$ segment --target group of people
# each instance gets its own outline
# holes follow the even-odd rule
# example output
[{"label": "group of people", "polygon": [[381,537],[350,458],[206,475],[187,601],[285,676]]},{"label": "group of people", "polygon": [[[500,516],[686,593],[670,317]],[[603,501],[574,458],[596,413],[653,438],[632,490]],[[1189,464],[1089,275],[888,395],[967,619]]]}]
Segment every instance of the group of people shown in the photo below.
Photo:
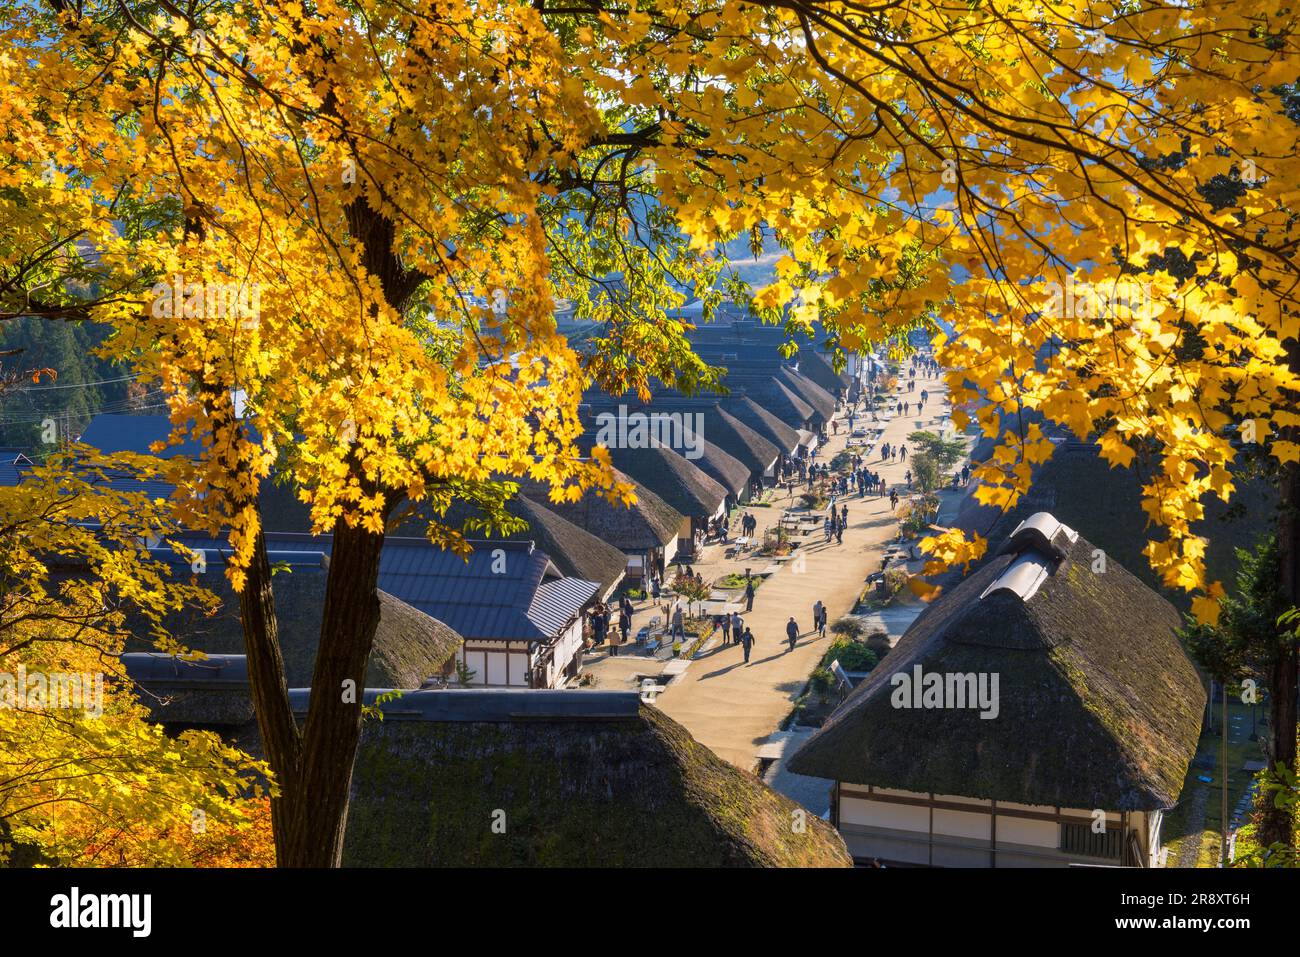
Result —
[{"label": "group of people", "polygon": [[882,461],[892,461],[896,459],[901,462],[906,461],[907,455],[907,447],[903,444],[890,445],[892,443],[884,442],[881,447]]},{"label": "group of people", "polygon": [[609,640],[611,653],[616,654],[617,645],[610,637],[610,628],[611,620],[616,607],[618,615],[619,644],[627,642],[631,635],[634,608],[631,599],[624,593],[614,605],[603,601],[597,602],[588,612],[593,646],[598,646]]},{"label": "group of people", "polygon": [[[741,644],[744,662],[749,663],[756,639],[739,612],[715,616],[714,628],[722,630],[722,643],[724,647],[734,643]],[[819,600],[813,605],[813,623],[811,631],[821,637],[826,637],[828,614],[827,609],[823,602]],[[786,627],[788,650],[793,651],[802,633],[794,616],[791,616]]]},{"label": "group of people", "polygon": [[[813,616],[812,632],[824,638],[826,636],[828,612],[823,602],[819,599],[814,605],[812,610]],[[794,650],[798,639],[802,634],[795,616],[791,615],[786,626],[786,633],[789,652]]]},{"label": "group of people", "polygon": [[911,358],[910,369],[913,376],[920,374],[930,377],[938,376],[939,370],[938,362],[932,356],[926,355],[916,355]]},{"label": "group of people", "polygon": [[814,463],[810,465],[803,471],[806,478],[806,486],[810,490],[814,487],[817,482],[829,479],[832,473],[831,466],[825,462],[819,465]]},{"label": "group of people", "polygon": [[741,534],[744,536],[752,536],[756,533],[758,522],[757,518],[751,513],[747,511],[741,517],[740,522]]},{"label": "group of people", "polygon": [[840,505],[838,511],[833,500],[829,512],[823,524],[823,529],[825,536],[825,543],[829,544],[833,537],[837,545],[842,543],[843,533],[847,525],[847,515],[848,509],[847,504]]},{"label": "group of people", "polygon": [[741,644],[745,663],[749,662],[752,648],[755,640],[751,630],[746,626],[743,618],[737,611],[729,614],[723,614],[715,617],[714,626],[715,631],[720,628],[722,632],[722,645],[727,646],[734,642]]}]

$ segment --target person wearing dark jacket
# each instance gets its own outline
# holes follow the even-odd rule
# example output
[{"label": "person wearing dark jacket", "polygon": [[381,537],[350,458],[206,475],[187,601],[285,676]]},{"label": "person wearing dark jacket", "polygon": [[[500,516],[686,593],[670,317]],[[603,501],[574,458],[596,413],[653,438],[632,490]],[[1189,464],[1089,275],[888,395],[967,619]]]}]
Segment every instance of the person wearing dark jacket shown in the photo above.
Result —
[{"label": "person wearing dark jacket", "polygon": [[740,642],[742,646],[744,655],[744,662],[748,663],[750,659],[751,650],[755,640],[750,628],[746,627],[740,637]]},{"label": "person wearing dark jacket", "polygon": [[747,578],[744,594],[746,602],[746,611],[751,612],[754,598],[755,591],[752,578]]},{"label": "person wearing dark jacket", "polygon": [[794,617],[791,615],[786,627],[787,638],[789,646],[789,650],[793,651],[796,645],[797,640],[799,636],[799,628]]}]

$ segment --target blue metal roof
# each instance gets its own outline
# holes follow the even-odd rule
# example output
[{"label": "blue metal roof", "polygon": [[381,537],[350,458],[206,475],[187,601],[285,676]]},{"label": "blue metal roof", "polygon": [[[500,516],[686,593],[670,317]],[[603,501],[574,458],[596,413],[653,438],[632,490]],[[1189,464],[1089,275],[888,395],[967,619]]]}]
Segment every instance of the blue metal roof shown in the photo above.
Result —
[{"label": "blue metal roof", "polygon": [[[598,583],[562,576],[546,554],[536,549],[531,541],[475,541],[468,560],[421,538],[387,537],[381,557],[378,588],[440,621],[466,639],[548,641],[556,637],[599,590]],[[268,552],[284,560],[296,553],[329,553],[333,537],[271,532],[266,534]],[[203,535],[186,535],[177,539],[188,546],[230,553],[224,541]]]},{"label": "blue metal roof", "polygon": [[529,618],[545,633],[556,634],[562,631],[573,618],[600,589],[599,583],[566,577],[543,582],[537,589],[527,613]]},{"label": "blue metal roof", "polygon": [[[172,431],[172,423],[167,415],[144,415],[100,414],[93,418],[81,436],[81,441],[106,453],[126,451],[152,455],[150,445],[156,441],[165,441]],[[188,440],[179,445],[167,447],[161,454],[165,457],[183,454],[197,457],[202,451],[202,444],[193,440]]]},{"label": "blue metal roof", "polygon": [[33,464],[19,448],[0,448],[0,486],[12,486],[17,485],[25,471],[31,468]]}]

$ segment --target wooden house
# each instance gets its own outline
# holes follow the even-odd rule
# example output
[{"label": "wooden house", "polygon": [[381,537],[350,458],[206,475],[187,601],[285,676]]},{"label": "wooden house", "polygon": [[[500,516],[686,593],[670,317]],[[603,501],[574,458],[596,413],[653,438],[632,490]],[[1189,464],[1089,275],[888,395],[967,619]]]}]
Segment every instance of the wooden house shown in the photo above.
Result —
[{"label": "wooden house", "polygon": [[933,602],[913,623],[898,644],[790,760],[791,772],[832,780],[832,817],[856,859],[916,865],[985,867],[1060,866],[1079,864],[1149,867],[1160,863],[1161,816],[1176,803],[1199,736],[1206,691],[1175,633],[1182,621],[1172,606],[1114,561],[1100,562],[1093,545],[1045,512],[1021,523],[997,555]]}]

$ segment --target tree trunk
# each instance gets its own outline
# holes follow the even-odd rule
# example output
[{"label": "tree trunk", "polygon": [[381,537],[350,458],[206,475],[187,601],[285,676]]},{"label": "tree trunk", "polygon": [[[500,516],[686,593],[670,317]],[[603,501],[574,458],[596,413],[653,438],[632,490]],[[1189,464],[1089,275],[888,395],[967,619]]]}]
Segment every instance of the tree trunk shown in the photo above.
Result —
[{"label": "tree trunk", "polygon": [[[253,554],[247,568],[245,586],[239,595],[240,613],[251,697],[265,756],[280,793],[271,800],[272,832],[278,861],[282,861],[290,845],[291,825],[297,800],[297,785],[301,755],[301,739],[291,710],[272,587],[272,573],[267,554],[265,537],[261,529],[259,502],[255,494],[237,491],[230,494],[229,507],[237,513],[251,509],[257,517],[259,529],[253,544]],[[243,426],[236,414],[231,393],[208,384],[204,389],[206,406],[213,419],[214,430],[229,428],[233,431],[235,443],[242,439]],[[235,488],[243,489],[251,486],[235,482]]]},{"label": "tree trunk", "polygon": [[283,860],[289,848],[290,822],[293,815],[301,755],[301,742],[291,709],[272,590],[272,578],[264,535],[259,531],[254,544],[254,553],[247,569],[247,582],[239,598],[251,694],[265,756],[279,786],[279,796],[272,799],[272,830],[278,860]]},{"label": "tree trunk", "polygon": [[[377,581],[384,535],[353,528],[340,518],[335,525],[308,715],[300,732],[293,718],[282,657],[264,537],[259,532],[245,590],[240,600],[253,700],[268,762],[282,792],[272,804],[272,826],[279,867],[337,867],[341,864],[353,765],[360,736],[366,669],[380,618]],[[388,301],[400,308],[419,285],[424,276],[404,270],[393,249],[395,225],[359,198],[347,207],[350,234],[364,242],[366,269],[380,280]],[[368,496],[381,490],[362,475],[355,459],[350,465]],[[402,494],[385,488],[385,518],[402,499]],[[231,422],[236,420],[227,394],[220,399]]]},{"label": "tree trunk", "polygon": [[353,765],[360,736],[365,672],[380,617],[377,582],[383,535],[348,526],[341,518],[335,526],[319,646],[316,657],[308,716],[302,732],[302,760],[293,802],[291,836],[279,864],[285,867],[338,867],[341,863]]}]

